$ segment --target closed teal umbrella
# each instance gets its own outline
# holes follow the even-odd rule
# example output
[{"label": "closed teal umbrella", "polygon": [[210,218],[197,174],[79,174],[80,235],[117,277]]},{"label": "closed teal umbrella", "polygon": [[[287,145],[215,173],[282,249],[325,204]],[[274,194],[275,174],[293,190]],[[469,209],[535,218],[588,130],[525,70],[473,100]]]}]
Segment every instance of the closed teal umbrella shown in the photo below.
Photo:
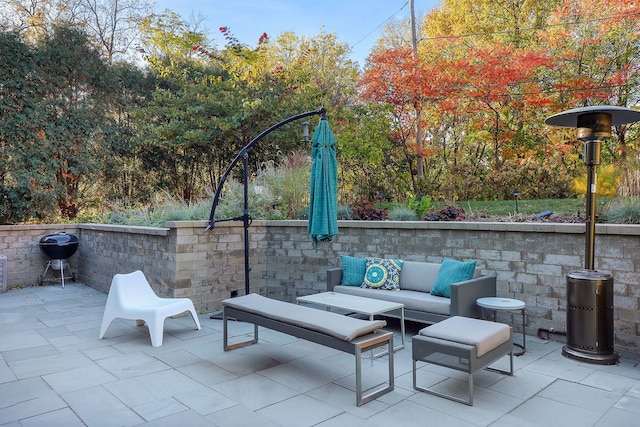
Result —
[{"label": "closed teal umbrella", "polygon": [[323,116],[312,138],[312,165],[310,183],[310,202],[308,218],[308,231],[312,239],[316,243],[324,241],[330,241],[333,236],[338,234],[337,215],[337,175],[336,142],[331,130],[326,116]]}]

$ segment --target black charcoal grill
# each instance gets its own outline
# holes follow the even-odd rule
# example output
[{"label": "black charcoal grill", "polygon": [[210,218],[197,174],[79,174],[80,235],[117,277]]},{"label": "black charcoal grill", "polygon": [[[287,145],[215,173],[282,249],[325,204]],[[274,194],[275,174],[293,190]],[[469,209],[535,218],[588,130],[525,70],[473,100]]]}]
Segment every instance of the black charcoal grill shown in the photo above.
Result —
[{"label": "black charcoal grill", "polygon": [[[50,258],[46,265],[44,272],[38,279],[38,284],[43,285],[45,281],[61,282],[63,289],[65,277],[64,272],[65,268],[69,270],[70,276],[72,281],[76,281],[76,274],[71,271],[67,259],[74,255],[78,248],[79,242],[78,238],[74,235],[63,232],[59,232],[42,237],[39,242],[39,247],[42,252]],[[50,270],[57,270],[61,273],[58,278],[50,279],[46,279],[46,274]]]}]

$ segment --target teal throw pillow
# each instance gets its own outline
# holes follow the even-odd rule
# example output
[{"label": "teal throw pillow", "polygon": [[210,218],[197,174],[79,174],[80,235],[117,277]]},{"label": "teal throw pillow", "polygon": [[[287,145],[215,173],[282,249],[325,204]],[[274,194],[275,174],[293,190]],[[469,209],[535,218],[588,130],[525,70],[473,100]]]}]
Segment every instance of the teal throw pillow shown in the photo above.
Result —
[{"label": "teal throw pillow", "polygon": [[399,280],[403,262],[402,260],[385,259],[368,257],[366,260],[366,270],[361,287],[368,288],[390,290],[400,290]]},{"label": "teal throw pillow", "polygon": [[344,255],[341,255],[341,260],[343,268],[342,279],[342,285],[349,286],[361,286],[362,282],[363,282],[366,269],[366,259],[353,257]]},{"label": "teal throw pillow", "polygon": [[475,273],[476,261],[463,262],[447,258],[444,258],[439,271],[438,276],[430,293],[435,296],[440,296],[450,298],[450,284],[472,279]]}]

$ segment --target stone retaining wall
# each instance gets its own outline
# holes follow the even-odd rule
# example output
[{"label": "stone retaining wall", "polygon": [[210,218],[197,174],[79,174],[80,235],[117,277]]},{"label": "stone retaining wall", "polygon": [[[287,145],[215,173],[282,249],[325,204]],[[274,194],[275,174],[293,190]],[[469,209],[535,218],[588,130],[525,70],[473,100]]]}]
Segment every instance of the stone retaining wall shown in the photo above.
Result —
[{"label": "stone retaining wall", "polygon": [[[339,255],[394,257],[406,260],[440,262],[444,256],[464,260],[476,260],[483,273],[497,276],[498,295],[521,299],[527,303],[527,334],[536,334],[539,328],[565,331],[566,299],[566,274],[584,267],[584,224],[427,222],[378,222],[340,221],[340,234],[329,243],[320,243],[316,249],[307,234],[307,221],[254,221],[250,228],[250,291],[292,302],[295,297],[325,290],[326,268],[339,266]],[[166,222],[166,228],[129,227],[102,225],[53,226],[0,226],[0,254],[7,256],[8,286],[34,285],[46,262],[37,245],[40,236],[62,229],[78,235],[80,242],[78,253],[69,260],[83,283],[107,293],[113,273],[142,269],[162,296],[185,296],[191,298],[199,311],[213,311],[220,308],[220,302],[235,292],[244,294],[244,260],[243,227],[237,223],[221,223],[213,230],[205,231],[206,221]],[[640,360],[640,225],[597,225],[595,267],[614,276],[614,318],[616,352]],[[519,320],[502,318],[515,326]]]},{"label": "stone retaining wall", "polygon": [[[463,260],[476,260],[483,273],[497,276],[498,296],[512,297],[525,301],[527,317],[527,334],[536,334],[539,328],[550,329],[561,332],[566,330],[566,273],[584,268],[585,224],[426,222],[377,222],[345,221],[340,223],[340,233],[330,244],[320,244],[317,253],[306,238],[306,221],[296,225],[292,220],[291,225],[268,222],[265,268],[267,296],[293,301],[297,296],[324,290],[324,271],[327,266],[339,266],[339,253],[362,257],[371,255],[408,260],[438,262],[447,257]],[[640,225],[596,225],[595,269],[613,274],[614,280],[614,319],[616,351],[640,360]],[[506,319],[504,313],[501,318],[513,325],[520,324],[517,318]]]},{"label": "stone retaining wall", "polygon": [[[229,297],[232,291],[244,288],[244,246],[242,240],[242,227],[224,223],[212,231],[205,231],[206,222],[167,222],[167,228],[131,227],[100,225],[80,225],[80,279],[87,284],[106,293],[109,288],[113,274],[142,270],[161,297],[191,297],[198,311],[212,311],[220,308],[222,300]],[[259,227],[252,227],[252,239],[259,238]]]},{"label": "stone retaining wall", "polygon": [[[40,239],[46,235],[58,232],[65,232],[78,235],[78,225],[35,225],[13,226],[2,225],[0,229],[0,254],[7,257],[7,287],[25,286],[38,284],[38,276],[43,274],[49,258],[42,253],[38,245]],[[74,255],[68,262],[72,271],[76,272],[78,264],[78,255]],[[49,271],[44,279],[53,280],[59,278],[59,271]]]}]

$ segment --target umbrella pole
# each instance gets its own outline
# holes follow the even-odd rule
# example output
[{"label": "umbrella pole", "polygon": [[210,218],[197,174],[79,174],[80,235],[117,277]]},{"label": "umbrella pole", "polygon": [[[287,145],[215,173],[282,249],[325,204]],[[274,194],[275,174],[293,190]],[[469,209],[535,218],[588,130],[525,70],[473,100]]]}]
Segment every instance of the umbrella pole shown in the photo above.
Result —
[{"label": "umbrella pole", "polygon": [[251,222],[251,218],[249,214],[248,189],[248,153],[246,150],[243,155],[244,181],[244,198],[243,213],[244,237],[244,262],[245,270],[244,274],[245,284],[245,295],[250,294],[250,271],[251,271],[249,259],[249,227]]}]

